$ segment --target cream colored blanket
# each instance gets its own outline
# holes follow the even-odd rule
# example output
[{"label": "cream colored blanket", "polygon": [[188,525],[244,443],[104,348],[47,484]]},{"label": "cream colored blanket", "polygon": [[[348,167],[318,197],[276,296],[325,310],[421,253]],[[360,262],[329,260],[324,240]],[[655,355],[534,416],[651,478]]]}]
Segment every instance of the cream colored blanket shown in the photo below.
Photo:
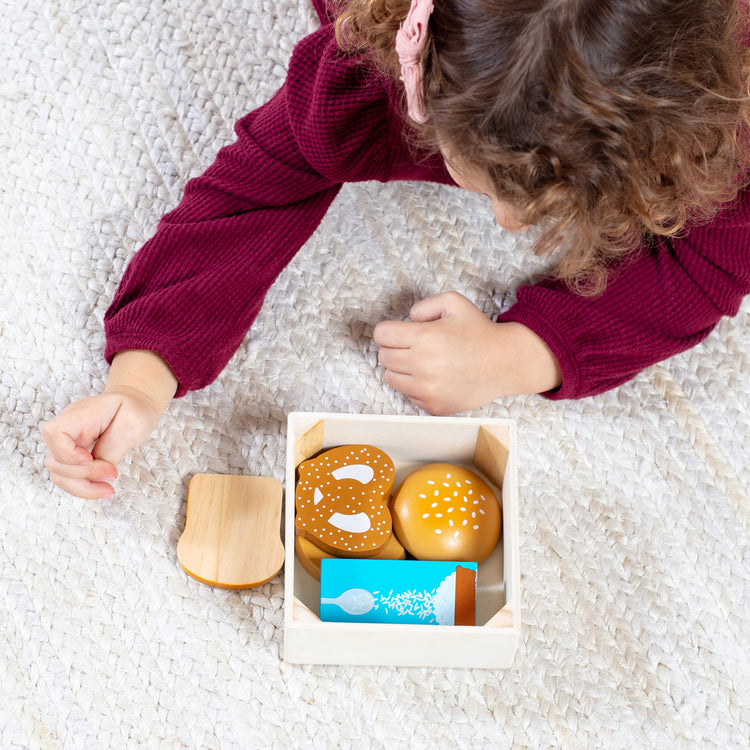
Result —
[{"label": "cream colored blanket", "polygon": [[208,588],[184,575],[174,552],[185,521],[186,485],[196,472],[263,474],[283,480],[287,412],[316,411],[414,414],[411,404],[383,385],[370,332],[375,321],[405,316],[412,302],[434,292],[457,288],[489,314],[512,303],[515,288],[541,267],[529,258],[528,241],[497,230],[485,202],[455,189],[410,184],[346,186],[314,237],[272,288],[257,323],[219,382],[172,404],[153,437],[124,461],[116,499],[94,503],[66,496],[47,481],[38,426],[74,399],[103,387],[103,315],[128,260],[178,199],[187,179],[209,166],[219,147],[233,140],[232,122],[274,93],[295,42],[318,24],[306,0],[1,0],[0,5],[0,333],[0,748],[15,748],[567,748],[747,748],[750,744],[750,306],[720,325],[704,345],[647,371],[614,393],[578,402],[552,403],[540,397],[505,399],[473,415],[513,417],[518,423],[523,636],[512,669],[501,671],[291,665],[283,661],[283,577],[241,594]]}]

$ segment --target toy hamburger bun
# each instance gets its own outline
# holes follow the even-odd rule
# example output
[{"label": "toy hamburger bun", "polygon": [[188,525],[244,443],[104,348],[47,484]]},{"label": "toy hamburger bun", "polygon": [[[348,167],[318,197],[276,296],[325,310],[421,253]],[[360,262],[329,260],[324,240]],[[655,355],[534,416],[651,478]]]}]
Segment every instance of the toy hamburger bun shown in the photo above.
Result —
[{"label": "toy hamburger bun", "polygon": [[472,471],[457,465],[438,463],[422,466],[408,475],[394,493],[391,503],[391,510],[394,532],[407,551],[417,559],[428,560],[483,561],[490,555],[500,539],[501,523],[500,507],[494,492],[485,481]]}]

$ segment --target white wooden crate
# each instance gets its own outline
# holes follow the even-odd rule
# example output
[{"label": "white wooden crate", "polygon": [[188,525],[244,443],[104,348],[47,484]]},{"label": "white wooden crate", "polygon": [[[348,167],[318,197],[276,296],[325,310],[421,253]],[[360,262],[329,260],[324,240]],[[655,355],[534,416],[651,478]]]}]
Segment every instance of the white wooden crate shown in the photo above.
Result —
[{"label": "white wooden crate", "polygon": [[[291,413],[288,420],[285,515],[285,574],[284,659],[292,663],[303,663],[506,668],[511,665],[520,636],[520,589],[517,478],[517,452],[515,424],[512,420],[311,413]],[[374,445],[389,454],[396,467],[396,487],[403,477],[419,465],[434,462],[458,463],[476,470],[502,497],[502,539],[491,556],[478,567],[477,626],[403,625],[322,622],[318,617],[320,593],[319,584],[296,560],[294,538],[296,467],[300,462],[326,448],[359,443]]]}]

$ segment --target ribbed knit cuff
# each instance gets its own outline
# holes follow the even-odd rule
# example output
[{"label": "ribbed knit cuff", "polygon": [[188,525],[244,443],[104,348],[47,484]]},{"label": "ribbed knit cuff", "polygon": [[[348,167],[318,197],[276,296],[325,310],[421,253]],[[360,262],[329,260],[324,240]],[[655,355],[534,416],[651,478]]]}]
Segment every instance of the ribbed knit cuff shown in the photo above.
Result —
[{"label": "ribbed knit cuff", "polygon": [[581,383],[580,368],[576,359],[561,333],[534,309],[517,302],[512,308],[497,317],[497,322],[517,322],[529,328],[545,342],[558,362],[562,376],[562,383],[560,387],[542,394],[547,398],[554,400],[577,398],[584,394],[579,393]]}]

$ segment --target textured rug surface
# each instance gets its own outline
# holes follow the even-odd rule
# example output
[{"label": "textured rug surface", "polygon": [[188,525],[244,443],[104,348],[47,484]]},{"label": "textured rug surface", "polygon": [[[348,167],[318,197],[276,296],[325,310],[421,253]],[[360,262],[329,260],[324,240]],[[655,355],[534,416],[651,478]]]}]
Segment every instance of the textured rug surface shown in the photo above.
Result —
[{"label": "textured rug surface", "polygon": [[292,665],[283,661],[283,575],[252,591],[213,590],[185,576],[176,559],[189,479],[197,472],[262,474],[284,480],[286,416],[290,411],[416,414],[412,404],[383,385],[370,332],[379,319],[404,317],[414,300],[455,288],[490,314],[512,303],[517,286],[542,268],[529,254],[528,241],[497,230],[485,202],[455,189],[407,184],[346,186],[318,231],[270,290],[264,312],[217,383],[172,404],[153,436],[124,460],[115,499],[100,502],[75,499],[55,489],[46,479],[38,427],[72,400],[101,388],[105,380],[102,318],[125,264],[180,196],[186,180],[209,166],[219,147],[233,140],[232,122],[270,96],[282,81],[292,46],[318,23],[306,0],[0,0],[0,334],[0,748],[19,748],[707,748],[738,749],[750,746],[750,306],[720,325],[703,346],[648,370],[615,392],[578,402],[551,403],[538,396],[503,400],[470,415],[514,418],[518,426],[523,633],[513,666],[504,671]]}]

